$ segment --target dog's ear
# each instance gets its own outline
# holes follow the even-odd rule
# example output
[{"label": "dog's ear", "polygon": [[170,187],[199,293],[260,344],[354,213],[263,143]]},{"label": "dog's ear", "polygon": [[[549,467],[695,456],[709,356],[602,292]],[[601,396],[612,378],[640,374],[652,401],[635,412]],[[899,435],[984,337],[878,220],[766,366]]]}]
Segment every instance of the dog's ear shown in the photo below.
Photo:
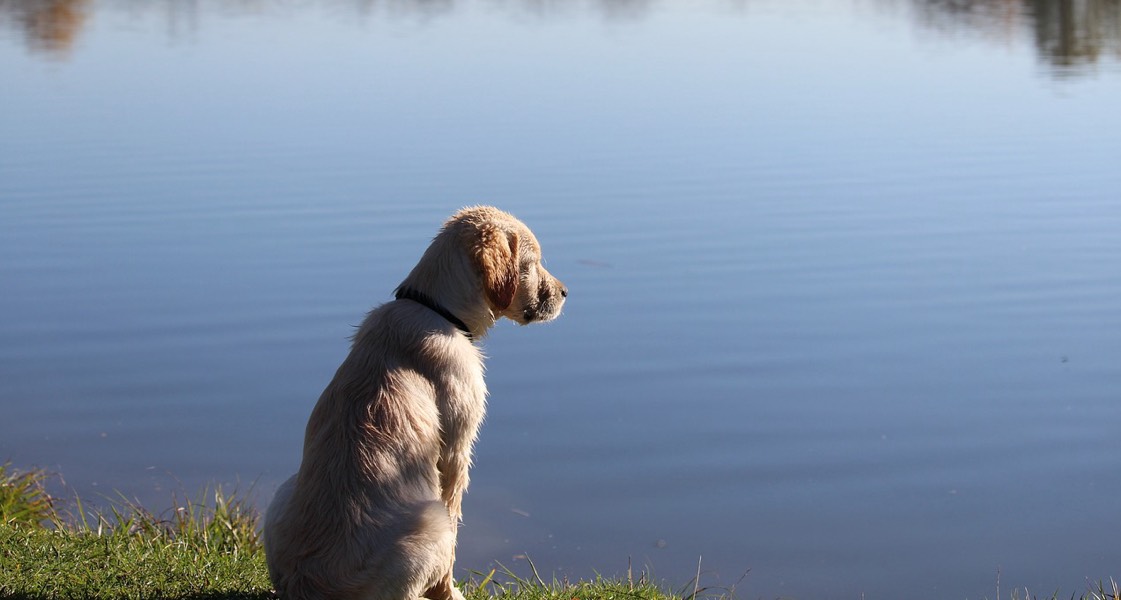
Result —
[{"label": "dog's ear", "polygon": [[474,258],[481,273],[486,297],[497,310],[505,310],[511,305],[517,289],[519,278],[518,258],[519,238],[516,232],[503,230],[496,227],[490,227],[480,230],[474,251]]}]

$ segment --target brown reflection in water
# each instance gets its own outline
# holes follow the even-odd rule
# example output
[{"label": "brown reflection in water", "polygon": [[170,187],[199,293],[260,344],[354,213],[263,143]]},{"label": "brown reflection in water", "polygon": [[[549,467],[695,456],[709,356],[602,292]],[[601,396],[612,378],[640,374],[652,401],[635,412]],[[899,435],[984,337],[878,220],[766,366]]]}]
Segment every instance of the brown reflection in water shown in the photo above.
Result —
[{"label": "brown reflection in water", "polygon": [[1079,68],[1095,64],[1104,56],[1121,57],[1121,0],[912,0],[918,20],[925,26],[942,31],[970,30],[995,39],[1008,40],[1021,36],[1027,30],[1038,53],[1058,74],[1077,73]]},{"label": "brown reflection in water", "polygon": [[8,20],[24,31],[24,36],[30,49],[58,56],[65,56],[72,47],[87,18],[89,0],[0,0],[0,23]]}]

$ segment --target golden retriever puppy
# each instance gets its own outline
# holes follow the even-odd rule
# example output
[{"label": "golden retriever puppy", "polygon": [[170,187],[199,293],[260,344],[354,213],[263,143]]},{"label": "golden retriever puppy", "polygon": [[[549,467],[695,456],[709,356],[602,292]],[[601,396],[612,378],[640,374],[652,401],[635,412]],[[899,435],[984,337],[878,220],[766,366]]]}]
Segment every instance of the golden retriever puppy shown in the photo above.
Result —
[{"label": "golden retriever puppy", "polygon": [[462,496],[467,486],[472,449],[485,409],[484,359],[475,344],[501,316],[523,324],[556,319],[567,296],[567,288],[541,265],[540,246],[531,231],[512,215],[488,206],[463,209],[450,218],[396,292],[396,299],[371,311],[354,336],[351,351],[316,403],[307,424],[300,470],[280,487],[266,513],[264,543],[270,576],[277,593],[286,600],[331,599],[396,600],[463,600],[453,582],[453,563]]}]

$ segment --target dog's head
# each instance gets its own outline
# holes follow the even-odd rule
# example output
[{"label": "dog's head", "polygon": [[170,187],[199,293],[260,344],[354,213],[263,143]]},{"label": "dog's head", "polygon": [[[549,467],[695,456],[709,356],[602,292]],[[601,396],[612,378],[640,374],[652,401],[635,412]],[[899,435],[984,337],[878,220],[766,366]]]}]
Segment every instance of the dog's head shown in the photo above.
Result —
[{"label": "dog's head", "polygon": [[511,215],[492,207],[472,207],[458,212],[445,225],[445,230],[456,230],[458,238],[468,253],[479,276],[483,293],[490,308],[498,316],[503,316],[522,324],[550,321],[559,316],[567,294],[567,287],[543,267],[540,244],[528,227]]},{"label": "dog's head", "polygon": [[511,215],[493,207],[479,206],[464,209],[453,215],[445,224],[417,265],[399,288],[414,290],[430,298],[465,324],[473,334],[482,335],[501,316],[522,324],[550,321],[559,316],[567,294],[567,288],[543,267],[539,242],[527,226]]}]

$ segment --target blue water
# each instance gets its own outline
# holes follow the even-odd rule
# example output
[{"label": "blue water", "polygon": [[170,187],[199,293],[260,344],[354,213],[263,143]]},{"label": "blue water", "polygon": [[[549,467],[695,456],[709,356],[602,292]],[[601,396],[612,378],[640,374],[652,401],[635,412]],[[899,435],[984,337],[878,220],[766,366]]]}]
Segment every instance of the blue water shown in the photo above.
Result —
[{"label": "blue water", "polygon": [[1073,595],[1119,572],[1121,402],[1121,7],[1117,1],[1050,2],[794,1],[597,2],[312,0],[297,3],[44,0],[0,5],[0,459],[59,472],[58,489],[96,501],[124,494],[159,512],[208,483],[250,488],[261,506],[297,465],[306,415],[347,350],[347,337],[369,308],[387,300],[448,214],[466,204],[489,202],[517,214],[537,232],[549,267],[572,291],[560,321],[542,326],[499,325],[485,342],[492,402],[476,455],[458,553],[463,575],[501,565],[573,578],[645,569],[671,587],[686,587],[701,563],[701,586],[736,587],[736,597],[992,598],[1016,588]]}]

